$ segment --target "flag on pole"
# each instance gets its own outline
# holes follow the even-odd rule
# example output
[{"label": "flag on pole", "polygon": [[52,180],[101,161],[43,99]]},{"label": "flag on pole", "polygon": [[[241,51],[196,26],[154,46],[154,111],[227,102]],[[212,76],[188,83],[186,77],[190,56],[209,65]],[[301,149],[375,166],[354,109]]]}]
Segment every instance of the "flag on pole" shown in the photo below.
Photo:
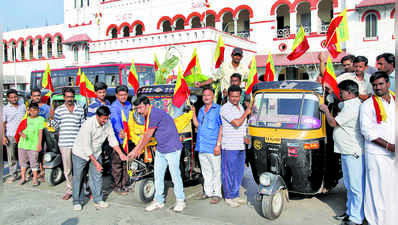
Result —
[{"label": "flag on pole", "polygon": [[179,67],[178,77],[177,78],[177,82],[174,89],[173,101],[172,104],[178,107],[181,107],[189,96],[190,95],[190,91],[188,86],[181,72],[181,67]]},{"label": "flag on pole", "polygon": [[157,72],[160,67],[160,64],[157,58],[156,53],[154,53],[154,60],[155,72]]},{"label": "flag on pole", "polygon": [[83,96],[90,98],[95,98],[97,97],[95,93],[94,87],[87,77],[86,77],[84,72],[83,72],[80,78],[80,94]]},{"label": "flag on pole", "polygon": [[269,53],[266,65],[266,69],[264,77],[264,81],[274,81],[275,77],[275,71],[273,59],[271,53]]},{"label": "flag on pole", "polygon": [[123,129],[125,135],[123,141],[123,149],[127,154],[128,152],[128,141],[130,138],[130,136],[128,126],[128,118],[126,118],[126,116],[123,110],[121,110],[122,117],[122,121]]},{"label": "flag on pole", "polygon": [[250,68],[248,79],[246,86],[246,93],[247,95],[251,93],[253,87],[258,81],[257,73],[256,62],[255,56],[253,56]]},{"label": "flag on pole", "polygon": [[46,104],[48,100],[51,96],[53,92],[49,90],[46,95],[44,95],[41,99],[41,103]]},{"label": "flag on pole", "polygon": [[220,67],[224,60],[224,55],[225,45],[222,39],[222,37],[220,34],[216,49],[214,56],[215,66],[216,69]]},{"label": "flag on pole", "polygon": [[45,71],[42,77],[42,88],[47,89],[53,92],[54,92],[54,90],[51,78],[51,71],[48,63],[47,62],[47,66]]},{"label": "flag on pole", "polygon": [[20,134],[18,134],[27,128],[27,120],[28,116],[28,112],[27,110],[23,118],[19,124],[17,128],[17,130],[14,136],[16,141],[16,143],[18,143],[20,138]]},{"label": "flag on pole", "polygon": [[348,25],[346,14],[347,10],[345,9],[336,17],[332,20],[329,26],[327,33],[326,43],[326,47],[332,56],[335,58],[342,52],[341,45],[341,43],[346,41],[349,40],[349,36]]},{"label": "flag on pole", "polygon": [[336,77],[332,63],[330,55],[329,54],[326,66],[326,69],[324,73],[323,80],[323,84],[328,84],[332,89],[336,96],[340,99],[338,84],[337,85]]},{"label": "flag on pole", "polygon": [[303,27],[301,26],[298,33],[297,32],[296,37],[293,44],[292,51],[287,57],[290,60],[294,60],[298,58],[304,54],[309,48],[309,44],[304,31]]},{"label": "flag on pole", "polygon": [[81,71],[80,67],[79,67],[76,77],[76,86],[79,86],[80,84]]},{"label": "flag on pole", "polygon": [[136,95],[138,88],[139,90],[139,86],[138,75],[136,71],[134,60],[132,58],[132,63],[130,67],[130,70],[128,76],[128,84],[132,86],[134,89]]},{"label": "flag on pole", "polygon": [[183,75],[184,77],[189,75],[192,74],[192,69],[196,66],[197,58],[197,52],[195,47],[193,54],[192,53],[192,57]]}]

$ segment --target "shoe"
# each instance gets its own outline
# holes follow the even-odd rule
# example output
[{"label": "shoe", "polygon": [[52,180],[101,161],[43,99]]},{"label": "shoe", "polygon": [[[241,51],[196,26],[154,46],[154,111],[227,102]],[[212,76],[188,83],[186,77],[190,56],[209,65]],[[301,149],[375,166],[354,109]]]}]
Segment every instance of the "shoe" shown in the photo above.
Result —
[{"label": "shoe", "polygon": [[247,204],[247,200],[242,198],[237,198],[233,199],[235,202],[241,205],[243,205]]},{"label": "shoe", "polygon": [[182,212],[186,206],[186,204],[184,200],[181,200],[177,199],[176,202],[176,204],[173,210],[176,212]]},{"label": "shoe", "polygon": [[73,206],[73,211],[81,211],[82,210],[82,206],[79,204]]},{"label": "shoe", "polygon": [[108,208],[109,207],[109,203],[102,201],[97,202],[99,203],[94,203],[94,207],[97,208]]},{"label": "shoe", "polygon": [[209,198],[210,197],[204,194],[202,194],[195,200],[205,200]]},{"label": "shoe", "polygon": [[344,221],[339,225],[360,225],[362,224],[357,224],[351,221]]},{"label": "shoe", "polygon": [[129,195],[127,194],[129,193],[124,190],[120,188],[115,188],[114,191],[119,194],[123,196]]},{"label": "shoe", "polygon": [[210,204],[218,204],[220,202],[221,198],[222,197],[214,196],[213,196],[210,201]]},{"label": "shoe", "polygon": [[345,221],[349,221],[349,215],[345,213],[343,214],[338,216],[334,216],[334,217],[336,220]]},{"label": "shoe", "polygon": [[72,194],[66,193],[63,197],[62,199],[65,200],[69,200],[72,196]]},{"label": "shoe", "polygon": [[145,211],[149,212],[153,211],[157,209],[160,209],[164,207],[164,203],[159,203],[155,200],[153,200],[152,203],[145,208]]},{"label": "shoe", "polygon": [[240,206],[241,205],[232,199],[225,199],[225,203],[231,207],[234,208],[236,208]]},{"label": "shoe", "polygon": [[24,184],[28,182],[24,179],[21,179],[19,183],[20,186],[24,185]]}]

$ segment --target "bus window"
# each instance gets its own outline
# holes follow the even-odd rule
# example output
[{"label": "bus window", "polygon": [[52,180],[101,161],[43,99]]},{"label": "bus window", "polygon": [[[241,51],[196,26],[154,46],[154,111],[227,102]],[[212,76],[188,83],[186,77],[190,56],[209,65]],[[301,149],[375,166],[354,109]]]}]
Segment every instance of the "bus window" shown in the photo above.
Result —
[{"label": "bus window", "polygon": [[75,85],[74,80],[74,78],[70,76],[68,78],[68,86],[74,86]]},{"label": "bus window", "polygon": [[116,85],[116,78],[115,74],[105,74],[105,82],[108,86],[113,87],[117,86]]},{"label": "bus window", "polygon": [[97,74],[95,77],[94,84],[98,83],[99,81],[99,76]]}]

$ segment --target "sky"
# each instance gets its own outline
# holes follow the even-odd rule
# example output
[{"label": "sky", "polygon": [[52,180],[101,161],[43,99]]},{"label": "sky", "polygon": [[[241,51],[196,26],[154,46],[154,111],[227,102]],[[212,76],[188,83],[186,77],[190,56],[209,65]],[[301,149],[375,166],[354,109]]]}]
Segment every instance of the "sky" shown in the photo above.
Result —
[{"label": "sky", "polygon": [[0,23],[3,28],[3,32],[11,31],[16,30],[28,28],[41,27],[46,25],[50,25],[63,24],[63,12],[64,0],[1,0],[0,15]]}]

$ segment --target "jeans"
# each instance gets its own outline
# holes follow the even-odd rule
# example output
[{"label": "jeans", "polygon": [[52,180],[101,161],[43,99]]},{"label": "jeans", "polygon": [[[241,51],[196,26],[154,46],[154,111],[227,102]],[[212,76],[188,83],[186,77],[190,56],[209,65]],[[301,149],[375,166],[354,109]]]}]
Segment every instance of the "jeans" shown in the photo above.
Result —
[{"label": "jeans", "polygon": [[17,144],[14,137],[12,136],[7,136],[8,142],[7,146],[6,144],[7,152],[7,157],[10,174],[10,175],[15,176],[17,176]]},{"label": "jeans", "polygon": [[347,201],[346,205],[347,209],[346,213],[349,215],[349,220],[353,222],[358,224],[362,224],[364,217],[364,205],[365,177],[364,156],[362,155],[358,156],[343,154],[341,156],[343,176],[345,186],[347,190]]},{"label": "jeans", "polygon": [[179,151],[168,153],[162,153],[157,151],[155,155],[154,168],[155,195],[155,200],[159,203],[163,203],[165,199],[164,196],[164,177],[168,165],[174,186],[174,192],[177,200],[184,200],[185,198],[182,181],[180,169],[179,167],[180,163],[181,150],[177,150]]},{"label": "jeans", "polygon": [[[76,204],[84,205],[84,189],[83,191],[84,186],[82,181],[85,177],[87,172],[86,167],[89,163],[89,170],[88,168],[89,176],[89,185],[93,195],[94,202],[97,203],[103,201],[102,190],[102,185],[103,181],[102,177],[102,173],[97,171],[94,165],[91,161],[87,161],[73,154],[72,153],[73,171],[73,187],[72,191],[73,205],[78,205]],[[97,160],[101,165],[102,161],[101,156]]]}]

